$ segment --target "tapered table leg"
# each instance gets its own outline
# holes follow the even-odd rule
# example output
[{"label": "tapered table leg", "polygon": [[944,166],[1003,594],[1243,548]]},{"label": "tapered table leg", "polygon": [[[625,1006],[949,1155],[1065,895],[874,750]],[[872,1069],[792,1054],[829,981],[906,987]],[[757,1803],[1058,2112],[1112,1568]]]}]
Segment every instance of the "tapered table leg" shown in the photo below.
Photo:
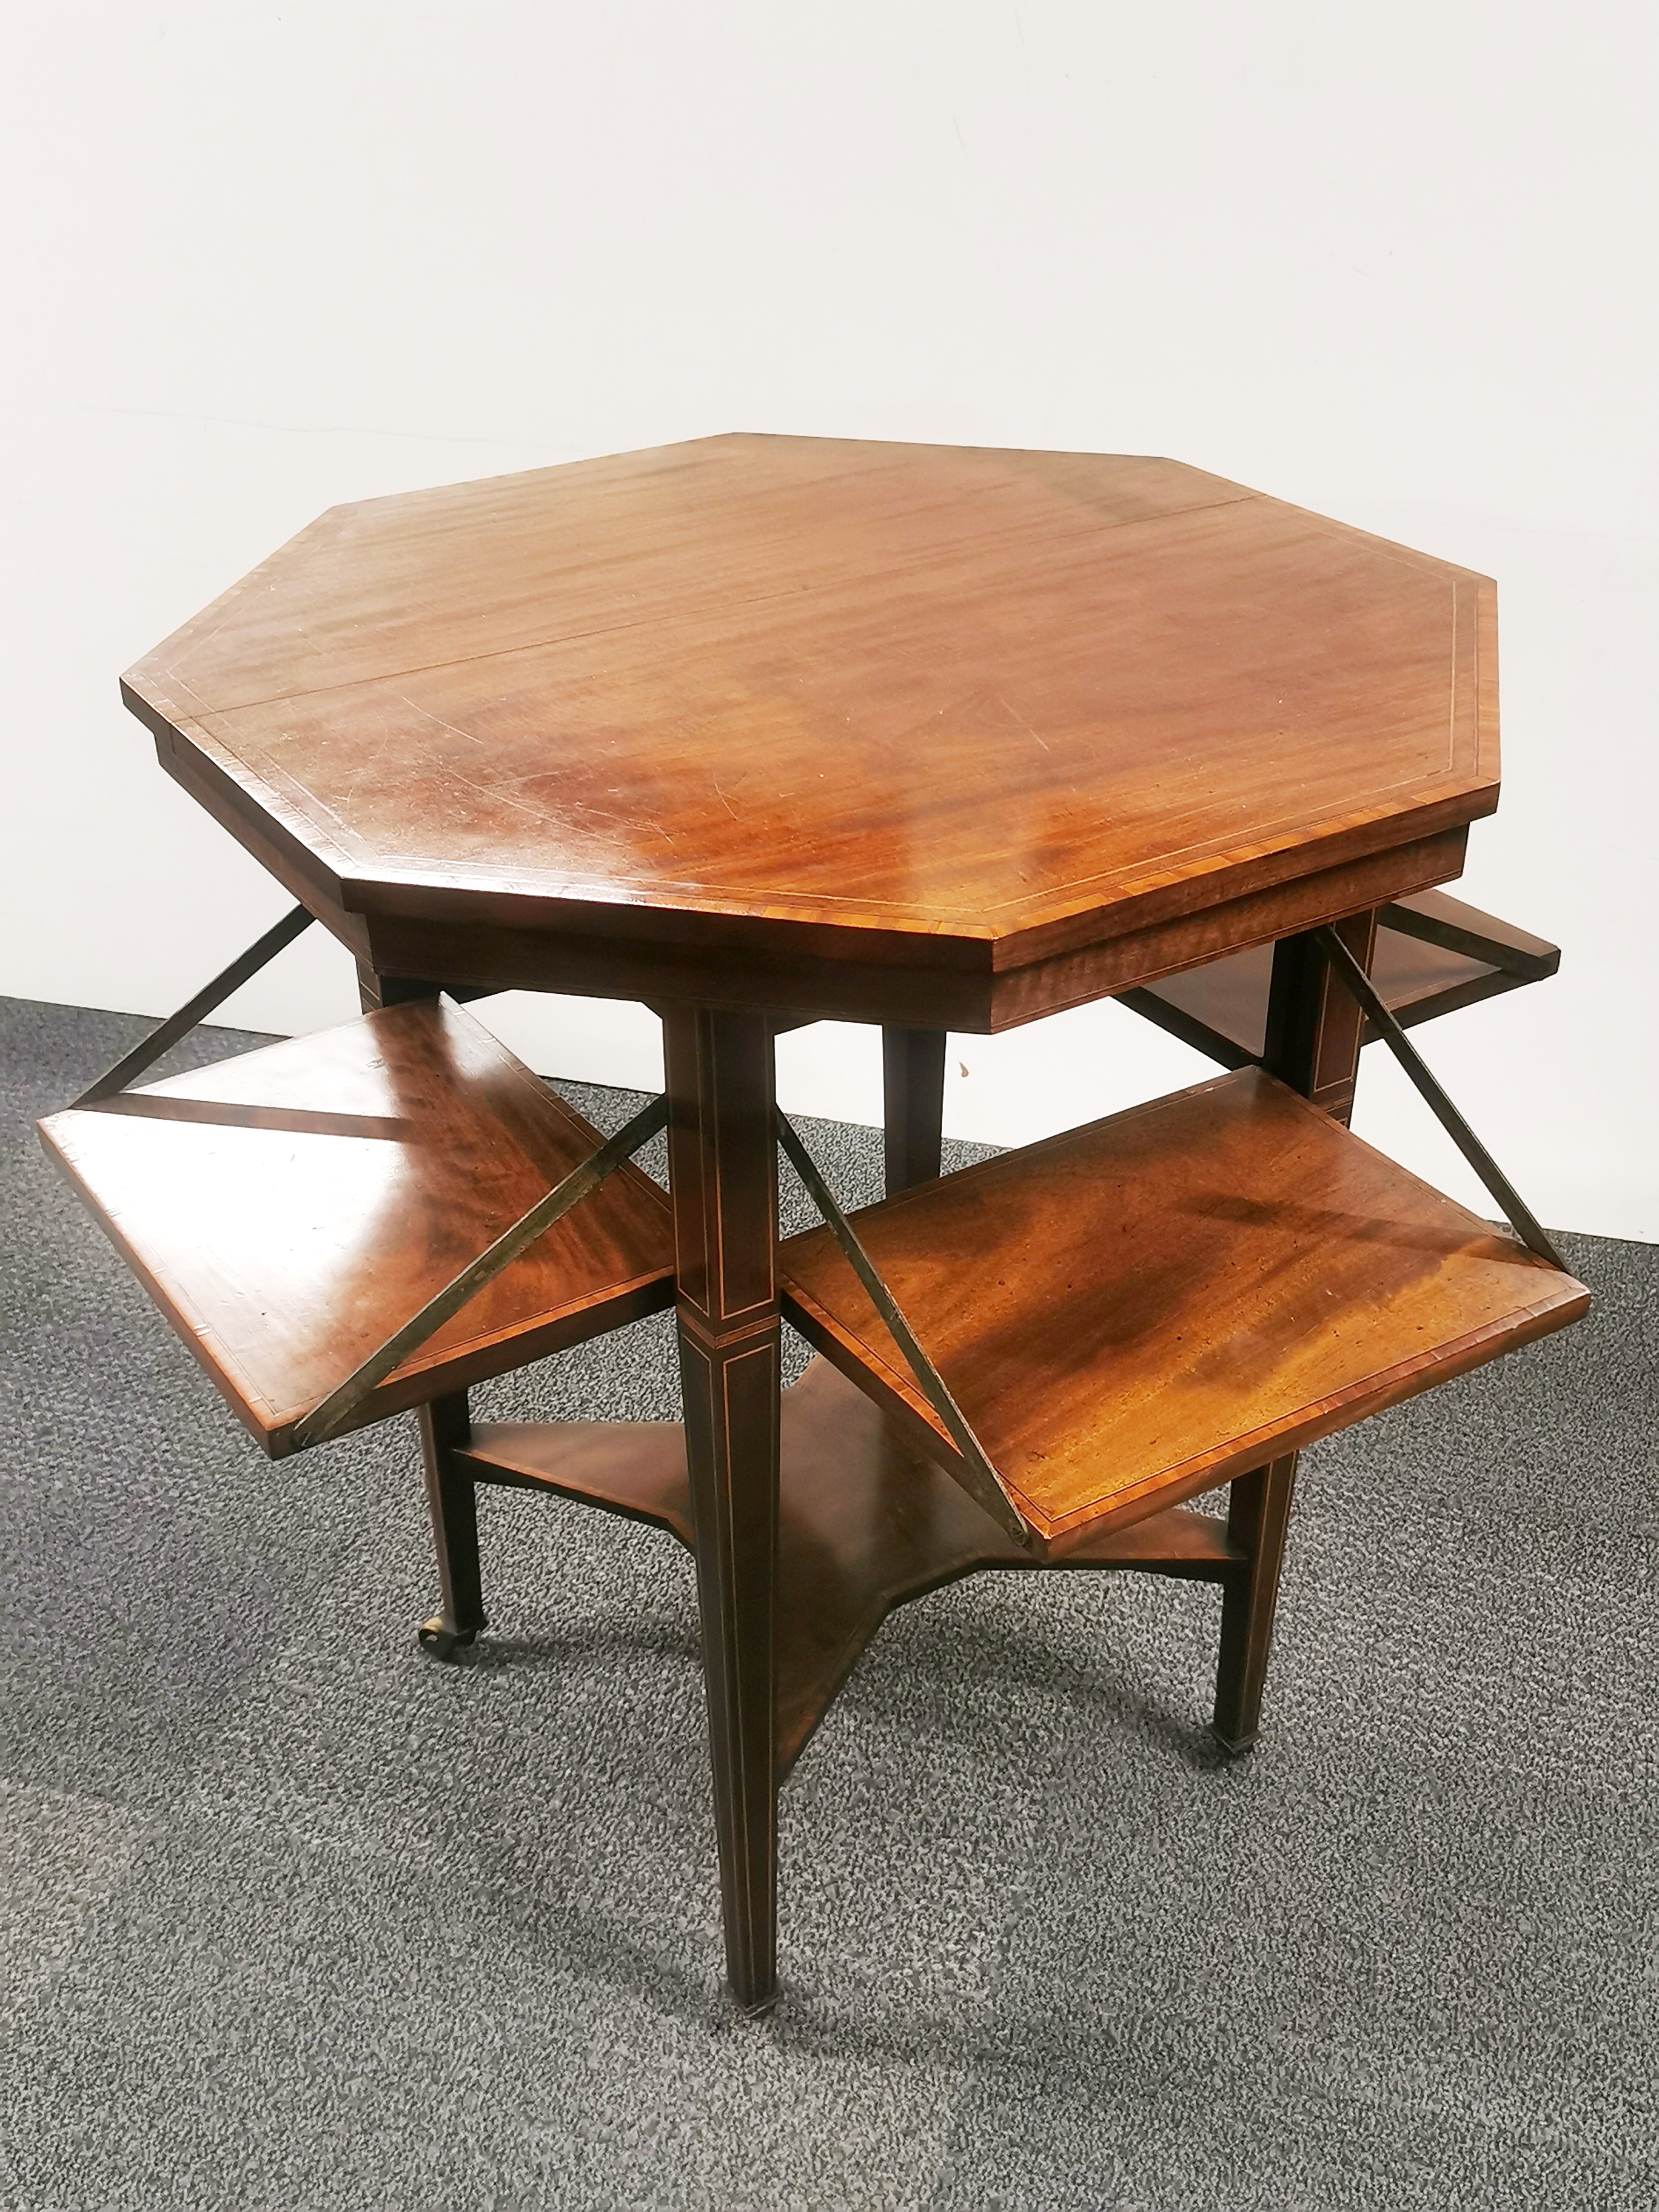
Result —
[{"label": "tapered table leg", "polygon": [[[1224,1748],[1235,1754],[1249,1751],[1257,1737],[1297,1464],[1294,1455],[1237,1480],[1231,1486],[1228,1531],[1250,1565],[1226,1585],[1212,1729]],[[1310,932],[1282,940],[1274,947],[1263,1059],[1267,1070],[1345,1125],[1351,1117],[1364,1029],[1364,1015]],[[1376,916],[1365,911],[1338,924],[1340,935],[1368,972],[1375,949]]]},{"label": "tapered table leg", "polygon": [[1235,1480],[1231,1486],[1227,1528],[1229,1541],[1244,1553],[1249,1564],[1225,1584],[1212,1730],[1224,1749],[1236,1755],[1249,1750],[1256,1741],[1297,1461],[1293,1454]]},{"label": "tapered table leg", "polygon": [[772,1031],[763,1015],[672,1010],[664,1018],[676,1240],[678,1333],[729,1981],[739,2005],[752,2013],[775,2002],[776,1801],[775,1599],[777,1560],[781,1334],[775,1274],[776,1183]]},{"label": "tapered table leg", "polygon": [[944,1030],[884,1028],[883,1037],[885,1188],[887,1196],[939,1176],[941,1159],[943,1097],[947,1036]]},{"label": "tapered table leg", "polygon": [[[482,1604],[475,1490],[471,1477],[458,1467],[451,1455],[468,1445],[471,1431],[468,1399],[464,1391],[446,1395],[418,1409],[424,1486],[440,1583],[441,1612],[422,1624],[417,1632],[422,1647],[446,1660],[487,1625]],[[358,962],[359,1000],[365,1012],[437,996],[441,986],[428,981],[385,975]]]},{"label": "tapered table leg", "polygon": [[448,1658],[458,1646],[471,1643],[478,1630],[487,1626],[482,1603],[475,1489],[471,1475],[457,1464],[453,1455],[471,1443],[471,1425],[466,1392],[450,1393],[418,1408],[425,1487],[440,1581],[441,1612],[419,1630],[420,1643],[440,1657]]}]

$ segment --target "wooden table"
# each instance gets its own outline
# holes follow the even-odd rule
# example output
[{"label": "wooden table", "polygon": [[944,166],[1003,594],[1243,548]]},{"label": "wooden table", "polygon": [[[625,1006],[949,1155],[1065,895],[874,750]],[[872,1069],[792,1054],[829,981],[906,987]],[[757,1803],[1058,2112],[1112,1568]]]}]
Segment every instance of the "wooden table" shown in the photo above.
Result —
[{"label": "wooden table", "polygon": [[[1489,581],[1168,460],[732,436],[333,509],[130,672],[122,687],[170,773],[352,951],[368,1005],[522,988],[644,1000],[664,1018],[684,1427],[468,1433],[437,1408],[428,1426],[446,1475],[542,1483],[676,1527],[696,1550],[731,1983],[751,2009],[774,1996],[777,1778],[890,1604],[973,1565],[1030,1565],[927,1455],[924,1433],[819,1364],[781,1408],[773,1036],[823,1017],[880,1023],[886,1032],[892,1183],[936,1175],[943,1031],[999,1031],[1256,945],[1279,945],[1264,1064],[1340,1121],[1352,1097],[1361,1022],[1306,933],[1333,921],[1364,962],[1378,906],[1458,874],[1468,823],[1497,805],[1495,593]],[[1106,1528],[1068,1563],[1213,1571],[1221,1524],[1170,1514]],[[450,1515],[451,1570],[465,1576],[470,1504]]]}]

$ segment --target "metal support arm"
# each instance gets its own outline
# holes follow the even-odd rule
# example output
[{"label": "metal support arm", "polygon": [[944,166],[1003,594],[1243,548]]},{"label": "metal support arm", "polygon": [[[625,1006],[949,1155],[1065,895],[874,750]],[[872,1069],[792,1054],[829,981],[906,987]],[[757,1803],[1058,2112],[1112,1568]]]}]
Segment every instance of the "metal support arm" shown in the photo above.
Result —
[{"label": "metal support arm", "polygon": [[294,1428],[293,1441],[296,1451],[319,1443],[337,1434],[374,1389],[454,1314],[617,1169],[666,1126],[669,1103],[664,1096],[644,1109],[597,1151],[568,1174],[387,1340]]},{"label": "metal support arm", "polygon": [[204,1019],[215,1009],[310,926],[314,918],[302,904],[294,908],[173,1015],[162,1021],[137,1045],[71,1103],[74,1109],[84,1108],[119,1092]]},{"label": "metal support arm", "polygon": [[924,1351],[792,1124],[780,1109],[775,1109],[779,1139],[793,1166],[911,1369],[919,1385],[963,1458],[970,1492],[982,1509],[1023,1550],[1033,1548],[1033,1532],[1013,1504],[1001,1480],[939,1373]]},{"label": "metal support arm", "polygon": [[[307,1449],[337,1434],[380,1383],[574,1206],[666,1126],[669,1105],[665,1096],[647,1107],[556,1185],[413,1316],[294,1427],[294,1449]],[[299,905],[72,1102],[73,1109],[95,1108],[118,1094],[309,926],[315,917]],[[309,1117],[339,1122],[347,1116]],[[374,1117],[351,1117],[365,1124]]]},{"label": "metal support arm", "polygon": [[1316,941],[1381,1037],[1504,1214],[1522,1243],[1551,1265],[1568,1273],[1566,1264],[1548,1236],[1430,1071],[1360,965],[1334,929],[1326,926],[1315,932]]}]

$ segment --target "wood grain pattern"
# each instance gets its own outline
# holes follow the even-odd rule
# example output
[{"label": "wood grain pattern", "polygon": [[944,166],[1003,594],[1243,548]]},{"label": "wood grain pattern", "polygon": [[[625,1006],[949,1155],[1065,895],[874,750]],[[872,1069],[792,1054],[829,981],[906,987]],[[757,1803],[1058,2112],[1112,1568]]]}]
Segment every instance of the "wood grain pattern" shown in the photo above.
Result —
[{"label": "wood grain pattern", "polygon": [[[684,917],[672,947],[657,939],[653,915],[620,907],[602,917],[604,926],[550,934],[550,929],[378,913],[365,926],[377,968],[396,975],[434,975],[487,989],[555,989],[573,994],[771,1010],[789,1019],[841,1018],[994,1034],[1206,962],[1243,945],[1264,944],[1453,876],[1462,867],[1467,832],[1461,828],[1271,886],[1084,948],[1007,969],[994,967],[997,945],[933,944],[871,930],[860,935],[857,957],[839,956],[829,934],[797,923],[744,921],[726,945],[709,941],[704,917]],[[509,914],[513,902],[479,899],[478,908]],[[401,905],[412,894],[387,893]]]},{"label": "wood grain pattern", "polygon": [[[1275,947],[1270,981],[1262,1065],[1267,1073],[1346,1125],[1351,1118],[1364,1018],[1352,989],[1334,970],[1320,936],[1306,932],[1280,941]],[[1361,972],[1368,975],[1376,933],[1374,909],[1351,915],[1335,927],[1335,933]]]},{"label": "wood grain pattern", "polygon": [[[1432,890],[1387,905],[1381,911],[1371,975],[1381,997],[1403,1026],[1409,1027],[1555,974],[1561,957],[1558,946]],[[1259,1059],[1264,1048],[1272,946],[1255,946],[1120,995],[1132,1009],[1230,1068]]]},{"label": "wood grain pattern", "polygon": [[[481,1615],[471,1484],[551,1486],[673,1528],[696,1551],[729,1977],[749,2010],[775,1996],[776,1781],[886,1608],[957,1571],[1030,1565],[955,1487],[949,1444],[823,1231],[786,1247],[790,1310],[853,1383],[819,1365],[781,1407],[771,1042],[779,1022],[840,1014],[912,1034],[895,1052],[894,1182],[927,1172],[937,1143],[928,1031],[1002,1029],[1277,940],[1267,1050],[1276,1069],[1340,1116],[1358,1044],[1353,1006],[1330,1007],[1304,933],[1446,882],[1497,795],[1495,593],[1486,580],[1165,460],[738,436],[333,510],[130,672],[122,687],[167,770],[342,938],[382,1007],[343,1042],[314,1039],[45,1126],[47,1141],[267,1448],[595,1140],[450,1004],[393,1004],[432,988],[538,988],[640,999],[664,1014],[684,1432],[467,1431],[466,1383],[665,1301],[670,1287],[667,1201],[635,1170],[582,1206],[385,1386],[364,1415],[444,1394],[425,1426],[448,1639]],[[1218,1718],[1254,1727],[1296,1446],[1576,1316],[1583,1291],[1394,1168],[1283,1085],[1254,1070],[896,1198],[860,1218],[866,1241],[1027,1510],[1048,1564],[1146,1568],[1224,1581],[1230,1610]],[[1179,1504],[1237,1475],[1233,1534]],[[1438,954],[1462,951],[1443,912],[1419,937]]]},{"label": "wood grain pattern", "polygon": [[[825,1362],[817,1358],[781,1398],[776,1624],[775,1729],[779,1777],[791,1767],[879,1624],[896,1606],[973,1571],[1028,1571],[1041,1565],[1004,1537],[943,1468],[897,1429],[872,1400]],[[455,1461],[478,1482],[540,1488],[665,1528],[694,1549],[684,1429],[671,1423],[480,1424]],[[1121,1529],[1103,1530],[1054,1565],[1069,1569],[1130,1570],[1182,1579],[1236,1582],[1245,1562],[1221,1520],[1177,1507]]]},{"label": "wood grain pattern", "polygon": [[[600,1135],[453,1003],[410,1003],[147,1086],[113,1105],[51,1115],[39,1126],[46,1147],[252,1432],[274,1457],[290,1449],[293,1425],[553,1184],[598,1146]],[[620,1170],[459,1312],[374,1393],[356,1426],[516,1366],[668,1304],[672,1293],[671,1222],[665,1194],[631,1164]]]},{"label": "wood grain pattern", "polygon": [[[1212,1730],[1230,1755],[1237,1756],[1255,1745],[1273,1629],[1279,1583],[1297,1467],[1297,1454],[1291,1452],[1234,1475],[1230,1486],[1227,1534],[1244,1564],[1226,1584]],[[1351,1116],[1364,1032],[1363,1016],[1351,988],[1333,973],[1329,945],[1305,933],[1275,945],[1267,983],[1261,1063],[1267,1074],[1346,1127]],[[1334,927],[1334,935],[1364,974],[1373,966],[1377,930],[1376,911],[1373,908],[1349,916]]]},{"label": "wood grain pattern", "polygon": [[1516,926],[1437,890],[1429,890],[1387,907],[1381,918],[1386,925],[1408,937],[1480,963],[1488,963],[1522,981],[1541,981],[1559,971],[1560,948]]},{"label": "wood grain pattern", "polygon": [[[854,1217],[860,1237],[1042,1542],[1061,1545],[1096,1523],[1130,1519],[1230,1479],[1577,1317],[1589,1293],[1365,1146],[1273,1079],[1249,1068],[904,1194]],[[952,1449],[826,1229],[788,1240],[780,1251],[787,1312],[819,1350],[872,1390],[948,1464]]]},{"label": "wood grain pattern", "polygon": [[1498,796],[1492,590],[1487,580],[1167,460],[734,436],[334,510],[128,673],[127,701],[155,732],[167,765],[262,852],[312,884],[331,915],[597,937],[623,915],[659,950],[692,945],[726,963],[781,928],[800,956],[894,963],[893,939],[921,969],[1018,970],[1465,827]]}]

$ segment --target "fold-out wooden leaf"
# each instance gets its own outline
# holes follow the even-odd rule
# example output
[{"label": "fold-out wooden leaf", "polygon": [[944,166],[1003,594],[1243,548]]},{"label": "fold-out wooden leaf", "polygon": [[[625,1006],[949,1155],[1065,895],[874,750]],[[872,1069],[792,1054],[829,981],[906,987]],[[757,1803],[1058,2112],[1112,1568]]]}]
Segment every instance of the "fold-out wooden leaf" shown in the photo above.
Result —
[{"label": "fold-out wooden leaf", "polygon": [[[407,1004],[45,1119],[39,1127],[46,1147],[247,1426],[274,1457],[293,1449],[295,1427],[405,1322],[605,1140],[458,1006],[438,1000]],[[672,1233],[666,1194],[635,1166],[623,1166],[574,1207],[382,1381],[349,1420],[355,1427],[510,1369],[667,1304],[672,1298]]]}]

